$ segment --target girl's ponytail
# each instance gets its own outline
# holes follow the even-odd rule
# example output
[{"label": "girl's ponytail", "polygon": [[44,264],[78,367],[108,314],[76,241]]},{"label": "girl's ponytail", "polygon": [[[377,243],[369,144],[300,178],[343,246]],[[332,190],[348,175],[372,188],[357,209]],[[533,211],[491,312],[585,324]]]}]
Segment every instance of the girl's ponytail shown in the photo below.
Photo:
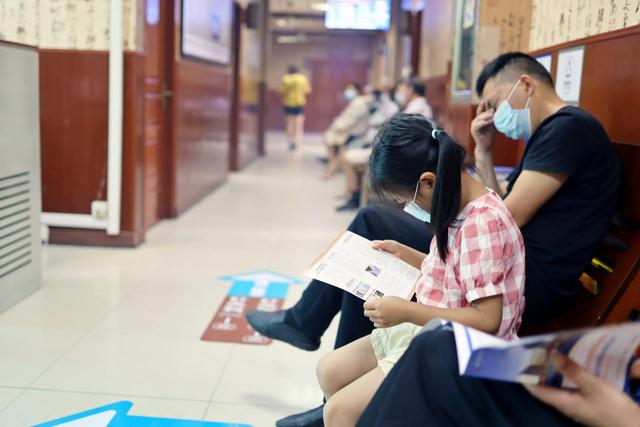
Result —
[{"label": "girl's ponytail", "polygon": [[436,174],[436,181],[431,203],[431,228],[436,238],[438,253],[444,262],[448,253],[447,244],[449,227],[454,221],[460,210],[461,182],[461,173],[465,152],[463,147],[457,144],[433,122],[423,116],[399,113],[382,125],[375,140],[369,166],[370,183],[372,191],[383,199],[389,196],[398,196],[405,200],[413,200],[417,184],[422,174],[427,171]]},{"label": "girl's ponytail", "polygon": [[431,224],[436,240],[439,255],[444,262],[448,253],[448,228],[453,224],[460,210],[461,190],[461,170],[465,153],[464,148],[457,144],[442,130],[434,129],[431,134],[438,146],[438,162],[436,174],[436,182],[433,194],[431,218]]}]

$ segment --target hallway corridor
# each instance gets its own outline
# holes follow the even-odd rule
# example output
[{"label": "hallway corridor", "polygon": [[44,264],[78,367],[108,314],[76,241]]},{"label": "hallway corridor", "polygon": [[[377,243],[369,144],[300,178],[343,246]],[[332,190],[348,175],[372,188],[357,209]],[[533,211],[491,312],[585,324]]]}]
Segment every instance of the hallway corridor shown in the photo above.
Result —
[{"label": "hallway corridor", "polygon": [[[278,342],[265,346],[206,342],[199,339],[229,290],[229,283],[217,279],[224,275],[266,269],[304,279],[302,271],[352,218],[352,214],[336,214],[333,209],[343,188],[342,177],[326,183],[318,178],[321,167],[316,158],[323,153],[318,136],[299,151],[289,154],[281,134],[268,135],[268,155],[237,174],[176,221],[163,221],[148,232],[146,242],[137,249],[117,249],[59,246],[49,246],[44,249],[43,289],[0,316],[0,425],[7,427],[26,427],[123,400],[134,403],[129,414],[269,426],[280,417],[318,405],[322,398],[315,379],[315,362],[334,345],[335,321],[320,350],[310,354]],[[285,304],[290,306],[300,296],[303,286],[291,285]]]}]

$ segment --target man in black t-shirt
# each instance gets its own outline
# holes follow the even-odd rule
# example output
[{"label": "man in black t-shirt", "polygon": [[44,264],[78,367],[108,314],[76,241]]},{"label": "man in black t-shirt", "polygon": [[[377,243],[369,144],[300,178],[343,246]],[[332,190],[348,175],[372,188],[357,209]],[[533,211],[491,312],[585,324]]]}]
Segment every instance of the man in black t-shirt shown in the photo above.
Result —
[{"label": "man in black t-shirt", "polygon": [[[476,167],[485,185],[504,195],[505,204],[522,230],[526,253],[526,322],[536,322],[549,315],[549,310],[580,290],[579,276],[595,254],[608,227],[616,205],[620,176],[619,165],[606,132],[598,121],[586,111],[565,104],[555,92],[550,74],[537,60],[523,53],[508,53],[498,57],[486,65],[478,79],[476,89],[481,100],[470,130],[476,144],[475,155]],[[500,188],[496,179],[492,157],[492,145],[496,130],[515,140],[526,139],[527,143],[523,157],[510,178],[506,189]]]}]

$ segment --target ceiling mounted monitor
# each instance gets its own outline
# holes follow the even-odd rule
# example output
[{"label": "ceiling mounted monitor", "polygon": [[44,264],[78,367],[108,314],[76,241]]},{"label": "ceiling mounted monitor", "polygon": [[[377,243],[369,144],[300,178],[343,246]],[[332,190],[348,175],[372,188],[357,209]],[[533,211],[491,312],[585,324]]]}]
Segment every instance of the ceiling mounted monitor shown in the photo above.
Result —
[{"label": "ceiling mounted monitor", "polygon": [[329,29],[362,30],[387,31],[390,25],[391,5],[390,7],[391,0],[326,0],[325,27]]}]

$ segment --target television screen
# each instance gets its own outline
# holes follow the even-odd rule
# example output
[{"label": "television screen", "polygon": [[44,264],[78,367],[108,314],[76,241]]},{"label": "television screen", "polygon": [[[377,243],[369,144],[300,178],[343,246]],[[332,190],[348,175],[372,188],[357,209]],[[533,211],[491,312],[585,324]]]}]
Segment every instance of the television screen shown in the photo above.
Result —
[{"label": "television screen", "polygon": [[325,27],[331,29],[377,30],[388,30],[390,22],[390,0],[326,0]]}]

